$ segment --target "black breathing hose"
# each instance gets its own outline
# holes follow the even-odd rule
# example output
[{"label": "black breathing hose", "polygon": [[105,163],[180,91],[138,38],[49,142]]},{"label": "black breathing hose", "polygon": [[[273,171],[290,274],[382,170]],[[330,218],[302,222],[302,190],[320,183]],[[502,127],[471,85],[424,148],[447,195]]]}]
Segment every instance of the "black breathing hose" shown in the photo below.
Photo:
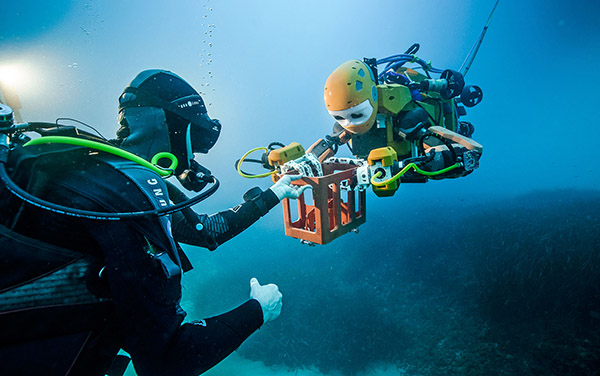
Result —
[{"label": "black breathing hose", "polygon": [[71,208],[46,201],[32,195],[24,190],[11,180],[5,168],[5,163],[0,162],[0,179],[8,191],[25,202],[42,209],[61,214],[75,217],[98,220],[120,220],[136,218],[147,216],[159,216],[171,214],[175,212],[183,210],[196,204],[206,199],[216,192],[220,184],[218,180],[213,176],[213,185],[205,191],[190,199],[180,203],[163,208],[154,210],[133,212],[113,213],[90,211]]}]

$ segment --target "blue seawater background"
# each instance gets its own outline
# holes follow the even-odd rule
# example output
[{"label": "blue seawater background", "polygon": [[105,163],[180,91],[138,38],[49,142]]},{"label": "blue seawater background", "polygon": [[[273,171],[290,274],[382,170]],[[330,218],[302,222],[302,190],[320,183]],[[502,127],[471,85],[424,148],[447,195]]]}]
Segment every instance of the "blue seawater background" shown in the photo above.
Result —
[{"label": "blue seawater background", "polygon": [[[277,283],[284,295],[283,314],[251,337],[240,350],[208,373],[214,375],[345,374],[360,375],[593,375],[600,370],[600,307],[598,289],[600,278],[600,203],[597,141],[600,137],[597,103],[600,59],[600,3],[593,0],[512,2],[501,0],[467,81],[484,89],[484,100],[465,117],[477,127],[473,138],[485,146],[480,169],[466,178],[415,185],[404,184],[392,199],[368,195],[368,219],[357,234],[349,234],[326,246],[308,247],[283,235],[281,207],[274,210],[249,229],[214,252],[187,247],[195,269],[184,278],[184,305],[191,319],[211,316],[235,307],[248,297],[248,280],[255,275],[262,283]],[[21,1],[4,4],[0,35],[0,77],[4,90],[18,94],[23,120],[51,121],[66,115],[94,125],[110,138],[117,127],[117,97],[140,70],[164,67],[182,76],[203,94],[211,116],[223,121],[223,135],[209,155],[197,157],[223,182],[218,193],[195,210],[212,213],[240,203],[242,194],[255,184],[267,189],[269,180],[251,181],[240,178],[231,166],[248,149],[275,141],[308,144],[330,132],[332,121],[323,104],[322,89],[328,74],[345,60],[398,54],[417,41],[422,45],[418,55],[436,67],[458,69],[479,35],[495,2],[491,1],[405,0],[343,1],[282,1],[184,0],[174,3],[155,1]]]}]

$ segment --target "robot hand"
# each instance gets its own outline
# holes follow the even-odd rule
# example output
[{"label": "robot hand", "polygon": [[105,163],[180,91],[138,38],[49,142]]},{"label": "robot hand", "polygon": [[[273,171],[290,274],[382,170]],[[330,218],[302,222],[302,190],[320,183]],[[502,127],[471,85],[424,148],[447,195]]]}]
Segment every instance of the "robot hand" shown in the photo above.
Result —
[{"label": "robot hand", "polygon": [[[430,160],[424,165],[428,170],[435,171],[439,171],[450,167],[457,163],[459,167],[451,170],[438,177],[441,178],[452,178],[464,176],[470,173],[479,166],[480,153],[474,150],[469,150],[457,144],[453,144],[451,149],[445,146],[438,146],[427,149],[425,153],[430,156]],[[431,178],[436,179],[437,177],[431,176]]]},{"label": "robot hand", "polygon": [[306,190],[312,188],[310,185],[298,186],[290,184],[291,182],[302,178],[302,175],[284,175],[270,188],[280,201],[285,198],[292,199],[296,199]]},{"label": "robot hand", "polygon": [[282,306],[282,295],[279,291],[278,286],[274,284],[270,284],[262,286],[255,277],[250,280],[250,298],[258,301],[261,306],[263,314],[263,323],[276,319],[280,315]]},{"label": "robot hand", "polygon": [[292,171],[304,176],[314,177],[319,176],[323,176],[323,172],[320,160],[312,153],[308,153],[294,160],[290,160],[281,167],[281,173],[284,174]]}]

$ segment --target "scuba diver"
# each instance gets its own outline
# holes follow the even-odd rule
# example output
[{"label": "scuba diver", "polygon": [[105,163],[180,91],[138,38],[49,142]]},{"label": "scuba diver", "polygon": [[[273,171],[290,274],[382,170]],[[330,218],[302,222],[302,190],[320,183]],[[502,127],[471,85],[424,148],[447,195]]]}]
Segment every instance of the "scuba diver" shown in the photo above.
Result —
[{"label": "scuba diver", "polygon": [[[207,169],[194,160],[194,153],[207,153],[216,142],[221,130],[221,122],[208,116],[202,96],[177,74],[163,70],[146,70],[137,75],[119,98],[119,127],[116,140],[107,140],[74,127],[45,123],[14,124],[9,106],[0,105],[0,247],[2,251],[0,297],[0,363],[5,374],[86,375],[123,374],[130,359],[116,354],[121,348],[129,354],[138,375],[194,375],[202,373],[222,360],[263,324],[279,317],[283,297],[275,284],[261,285],[255,277],[250,280],[250,299],[233,310],[211,318],[183,323],[186,314],[180,306],[182,273],[192,268],[178,242],[214,249],[248,227],[285,198],[296,198],[306,189],[290,185],[293,178],[281,179],[265,192],[256,187],[244,194],[244,202],[230,209],[211,215],[198,214],[189,207],[209,196],[218,188],[218,182]],[[176,186],[161,177],[174,176],[188,191],[203,192],[191,199]],[[26,135],[25,131],[35,131],[43,136],[32,140]]]}]

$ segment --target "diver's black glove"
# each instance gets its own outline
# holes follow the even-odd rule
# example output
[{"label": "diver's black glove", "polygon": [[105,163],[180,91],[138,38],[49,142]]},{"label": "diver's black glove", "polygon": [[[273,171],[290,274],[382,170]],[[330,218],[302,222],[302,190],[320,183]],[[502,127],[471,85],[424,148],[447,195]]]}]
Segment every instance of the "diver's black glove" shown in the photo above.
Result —
[{"label": "diver's black glove", "polygon": [[184,172],[177,177],[183,187],[190,191],[200,192],[208,183],[212,183],[214,181],[212,176],[211,171],[204,167],[194,160],[190,160],[190,169],[185,170]]}]

